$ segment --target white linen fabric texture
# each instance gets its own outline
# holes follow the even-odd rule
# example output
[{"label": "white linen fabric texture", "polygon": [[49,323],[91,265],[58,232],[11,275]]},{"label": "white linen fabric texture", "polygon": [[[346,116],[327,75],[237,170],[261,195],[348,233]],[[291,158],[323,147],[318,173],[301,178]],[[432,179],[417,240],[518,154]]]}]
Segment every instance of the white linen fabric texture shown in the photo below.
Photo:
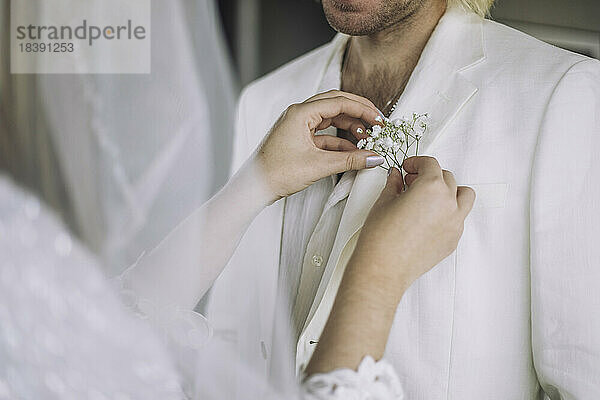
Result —
[{"label": "white linen fabric texture", "polygon": [[[2,35],[2,62],[0,66],[1,107],[2,111],[0,151],[10,162],[7,168],[23,182],[23,174],[31,175],[26,183],[61,213],[71,228],[104,262],[108,274],[116,275],[132,264],[143,252],[152,248],[184,218],[205,201],[227,179],[236,90],[219,21],[217,6],[214,1],[151,0],[151,74],[139,75],[11,75],[8,62],[9,34]],[[0,14],[8,27],[10,6],[15,13],[30,3],[0,0]],[[36,6],[41,21],[46,21],[53,11],[51,3],[39,2]],[[92,0],[99,13],[107,6],[101,1]],[[95,60],[76,58],[80,66]],[[72,0],[75,8],[81,2]]]},{"label": "white linen fabric texture", "polygon": [[[304,382],[304,391],[289,386],[282,395],[218,345],[202,348],[209,335],[196,331],[195,337],[189,324],[152,325],[157,321],[140,309],[136,310],[144,320],[135,318],[122,304],[91,255],[69,233],[35,196],[30,195],[15,186],[4,175],[0,176],[0,399],[36,400],[41,399],[116,399],[231,399],[232,388],[247,395],[260,388],[261,397],[245,398],[324,400],[347,399],[382,400],[401,399],[401,386],[391,366],[365,358],[357,371],[339,370],[310,377]],[[233,373],[245,376],[243,387],[238,387],[230,379]],[[171,309],[171,321],[177,321],[178,310]]]},{"label": "white linen fabric texture", "polygon": [[[600,280],[600,248],[595,242],[600,235],[600,214],[598,206],[600,171],[600,62],[548,45],[518,31],[460,9],[448,8],[426,45],[392,118],[427,111],[433,121],[421,147],[422,153],[436,157],[444,168],[453,171],[459,184],[472,185],[483,192],[465,223],[465,230],[457,251],[415,282],[404,295],[397,310],[384,358],[395,367],[409,399],[585,399],[600,398],[600,292],[595,288]],[[263,211],[252,224],[227,268],[213,288],[209,316],[216,332],[227,332],[228,322],[237,315],[228,302],[229,289],[237,279],[249,279],[260,288],[261,300],[247,322],[259,321],[259,328],[240,349],[256,369],[269,376],[273,358],[275,311],[282,288],[279,279],[284,201],[280,201]],[[239,168],[286,106],[315,95],[331,60],[348,39],[342,35],[246,87],[240,96],[234,155],[234,169]],[[346,203],[329,260],[333,267],[322,278],[298,344],[298,364],[309,357],[313,346],[302,347],[301,343],[318,340],[362,224],[385,182],[385,175],[377,170],[358,171]],[[260,268],[248,267],[248,260],[261,260]]]}]

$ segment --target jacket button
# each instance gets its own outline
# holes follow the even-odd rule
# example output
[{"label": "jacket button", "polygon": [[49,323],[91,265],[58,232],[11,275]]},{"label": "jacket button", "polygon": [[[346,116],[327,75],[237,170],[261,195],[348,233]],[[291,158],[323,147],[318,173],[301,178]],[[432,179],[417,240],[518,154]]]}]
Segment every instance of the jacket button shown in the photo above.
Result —
[{"label": "jacket button", "polygon": [[321,267],[323,263],[323,257],[319,255],[315,254],[314,256],[313,254],[312,261],[313,265],[317,267]]}]

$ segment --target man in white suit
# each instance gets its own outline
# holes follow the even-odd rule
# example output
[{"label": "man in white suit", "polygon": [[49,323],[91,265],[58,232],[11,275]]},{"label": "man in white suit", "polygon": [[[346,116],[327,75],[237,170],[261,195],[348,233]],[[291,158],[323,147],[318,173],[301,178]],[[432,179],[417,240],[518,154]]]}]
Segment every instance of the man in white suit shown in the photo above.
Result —
[{"label": "man in white suit", "polygon": [[[341,88],[370,98],[390,119],[427,112],[431,122],[419,153],[433,156],[463,184],[473,186],[478,196],[457,251],[420,279],[406,293],[396,313],[385,356],[394,365],[403,382],[407,399],[599,399],[600,395],[600,251],[600,205],[600,62],[553,47],[505,26],[482,18],[492,4],[490,0],[451,0],[447,8],[444,0],[321,0],[329,23],[340,32],[332,41],[249,85],[243,92],[239,104],[234,169],[240,166],[285,108],[324,90]],[[317,343],[362,224],[385,182],[385,170],[374,169],[321,180],[307,189],[266,209],[254,222],[228,268],[214,288],[210,311],[219,336],[236,317],[226,295],[233,282],[243,279],[260,287],[255,314],[245,316],[259,322],[260,332],[240,339],[265,373],[276,368],[273,352],[275,305],[287,302],[297,339],[297,366],[304,367]]]}]

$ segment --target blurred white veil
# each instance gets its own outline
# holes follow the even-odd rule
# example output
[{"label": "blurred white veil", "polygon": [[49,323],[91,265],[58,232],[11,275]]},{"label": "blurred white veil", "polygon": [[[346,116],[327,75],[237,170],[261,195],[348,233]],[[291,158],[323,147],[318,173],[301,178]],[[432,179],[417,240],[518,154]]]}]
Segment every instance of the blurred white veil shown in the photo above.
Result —
[{"label": "blurred white veil", "polygon": [[[230,140],[232,130],[230,120],[234,107],[234,86],[221,35],[217,11],[212,1],[202,0],[198,2],[154,0],[152,4],[152,73],[148,75],[87,75],[41,78],[41,87],[57,150],[63,163],[63,169],[84,236],[109,264],[114,273],[132,263],[144,250],[152,247],[183,218],[205,201],[226,178]],[[58,96],[62,101],[54,101]]]},{"label": "blurred white veil", "polygon": [[[49,158],[44,152],[54,152],[71,208],[72,224],[86,244],[102,258],[112,275],[120,272],[135,261],[143,251],[153,247],[179,222],[207,199],[227,179],[236,89],[219,21],[218,11],[212,0],[152,0],[151,43],[151,75],[64,75],[0,76],[13,82],[12,94],[19,100],[12,102],[7,91],[2,94],[10,118],[43,120],[34,126],[25,123],[26,129],[11,134],[49,137],[50,146],[43,147],[30,158],[37,159]],[[50,2],[38,2],[40,16],[52,11]],[[18,12],[25,2],[12,1],[13,12]],[[40,182],[36,189],[42,192],[49,182]],[[10,1],[3,0],[5,11]],[[20,125],[9,121],[8,126]]]}]

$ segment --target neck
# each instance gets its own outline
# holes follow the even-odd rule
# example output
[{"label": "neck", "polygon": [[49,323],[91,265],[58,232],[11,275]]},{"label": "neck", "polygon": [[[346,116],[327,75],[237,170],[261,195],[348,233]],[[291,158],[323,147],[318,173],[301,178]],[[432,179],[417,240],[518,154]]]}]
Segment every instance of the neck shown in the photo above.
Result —
[{"label": "neck", "polygon": [[420,56],[430,36],[446,8],[445,1],[433,1],[427,1],[410,15],[393,25],[379,32],[369,35],[351,37],[350,45],[342,74],[342,89],[368,98],[385,113],[390,112],[393,105],[404,89],[412,72],[416,66]]},{"label": "neck", "polygon": [[391,71],[396,70],[398,66],[413,61],[415,65],[429,38],[446,9],[445,2],[427,1],[415,11],[400,21],[382,31],[370,35],[351,37],[353,49],[349,61],[353,67],[368,73],[373,70],[385,68]]}]

